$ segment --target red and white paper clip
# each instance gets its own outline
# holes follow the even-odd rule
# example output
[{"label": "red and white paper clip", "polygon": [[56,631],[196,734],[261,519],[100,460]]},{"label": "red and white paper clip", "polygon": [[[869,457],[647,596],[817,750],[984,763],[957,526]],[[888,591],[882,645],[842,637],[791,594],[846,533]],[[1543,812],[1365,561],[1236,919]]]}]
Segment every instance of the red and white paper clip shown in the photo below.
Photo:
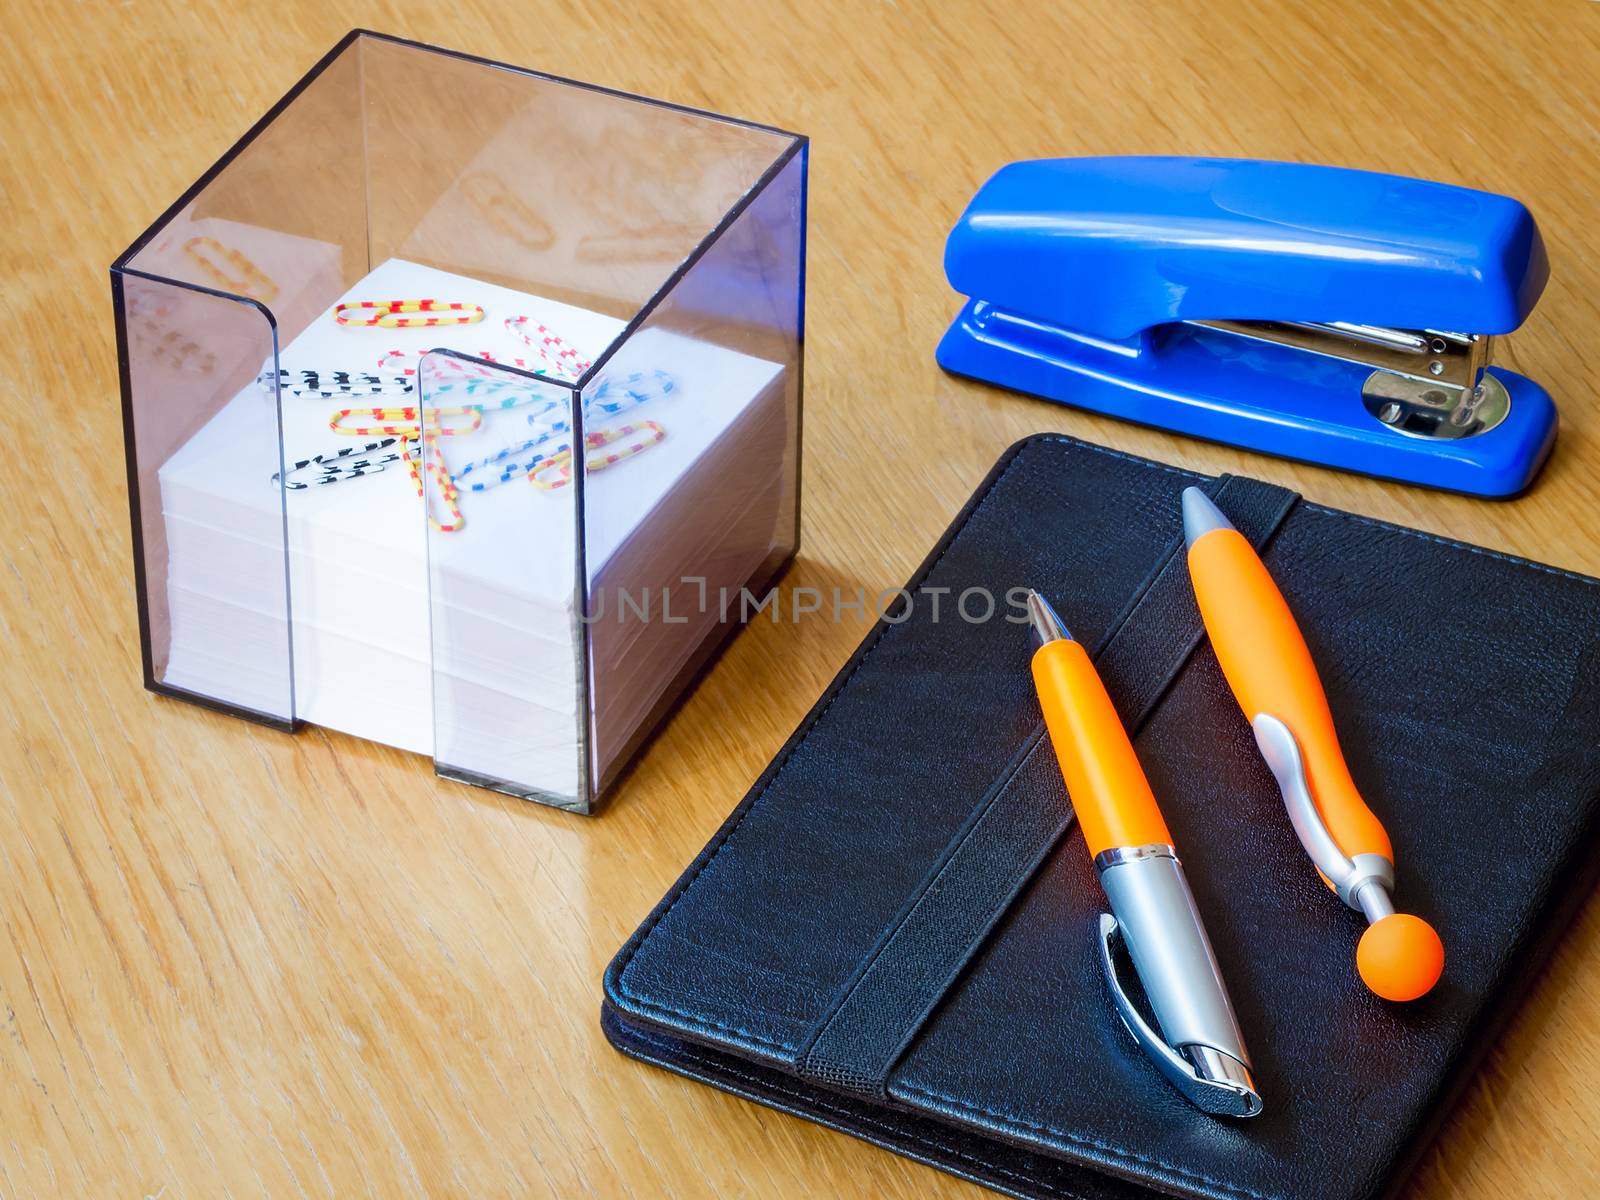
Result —
[{"label": "red and white paper clip", "polygon": [[506,318],[505,328],[534,350],[543,361],[569,380],[575,380],[592,365],[592,360],[584,357],[547,326],[523,315]]}]

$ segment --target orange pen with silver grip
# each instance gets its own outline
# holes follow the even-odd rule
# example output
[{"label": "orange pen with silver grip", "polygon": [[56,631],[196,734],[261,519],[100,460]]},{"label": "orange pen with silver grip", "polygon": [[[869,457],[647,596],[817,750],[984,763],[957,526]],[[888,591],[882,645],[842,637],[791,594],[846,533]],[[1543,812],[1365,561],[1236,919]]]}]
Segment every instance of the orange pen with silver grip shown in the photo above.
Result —
[{"label": "orange pen with silver grip", "polygon": [[1391,898],[1394,882],[1394,854],[1386,830],[1362,799],[1344,760],[1324,690],[1298,624],[1255,549],[1201,490],[1190,486],[1181,497],[1190,576],[1208,636],[1230,686],[1281,789],[1297,835],[1326,882],[1346,904],[1362,913],[1370,923],[1357,946],[1357,966],[1362,979],[1375,994],[1393,1001],[1413,1000],[1431,989],[1443,970],[1443,948],[1437,933],[1419,917],[1396,913]]},{"label": "orange pen with silver grip", "polygon": [[[1166,1077],[1194,1104],[1212,1114],[1245,1117],[1262,1111],[1243,1041],[1219,968],[1163,818],[1125,730],[1088,654],[1069,634],[1045,598],[1030,591],[1027,606],[1038,644],[1032,659],[1032,673],[1047,726],[1077,818],[1112,911],[1100,919],[1101,959],[1112,998],[1126,1028]],[[1115,948],[1124,944],[1159,1030],[1152,1028],[1123,988]]]}]

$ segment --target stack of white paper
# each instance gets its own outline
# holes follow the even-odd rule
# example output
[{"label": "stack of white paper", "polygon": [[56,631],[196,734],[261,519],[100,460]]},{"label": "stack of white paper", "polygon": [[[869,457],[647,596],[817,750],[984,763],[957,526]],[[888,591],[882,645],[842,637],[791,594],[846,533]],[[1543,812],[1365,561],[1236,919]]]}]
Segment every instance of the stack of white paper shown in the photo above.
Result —
[{"label": "stack of white paper", "polygon": [[[396,445],[334,459],[335,452],[385,440],[383,433],[341,437],[328,423],[343,408],[345,427],[415,426],[416,416],[370,412],[416,406],[416,392],[321,397],[304,388],[302,371],[316,371],[321,389],[334,390],[334,371],[394,378],[424,350],[440,346],[572,376],[517,337],[505,318],[524,317],[523,332],[544,326],[585,357],[599,353],[623,328],[614,318],[399,260],[388,260],[350,289],[340,301],[423,299],[481,304],[486,318],[473,325],[394,329],[341,327],[327,314],[281,350],[283,455],[288,465],[320,455],[343,469],[337,482],[320,485],[317,463],[290,474],[287,498],[287,545],[296,715],[314,723],[436,757],[446,766],[561,796],[576,795],[583,753],[603,771],[719,619],[719,589],[738,589],[769,554],[787,484],[782,468],[788,435],[777,364],[652,328],[636,333],[604,372],[612,383],[586,411],[586,431],[618,436],[589,455],[624,454],[588,476],[585,488],[585,558],[591,588],[593,691],[585,689],[574,487],[536,488],[522,471],[501,471],[563,446],[564,393],[537,385],[471,384],[471,373],[430,375],[430,404],[473,406],[464,413],[439,412],[440,428],[478,428],[434,443],[459,485],[460,531],[429,533],[414,480]],[[253,709],[279,710],[285,677],[283,517],[276,480],[259,470],[261,434],[277,424],[270,389],[247,386],[160,469],[167,538],[171,645],[166,683]],[[434,495],[433,516],[449,524],[455,515]],[[543,444],[482,462],[544,435]],[[433,391],[435,378],[455,386],[449,396]],[[358,476],[348,468],[359,457],[372,465]]]}]

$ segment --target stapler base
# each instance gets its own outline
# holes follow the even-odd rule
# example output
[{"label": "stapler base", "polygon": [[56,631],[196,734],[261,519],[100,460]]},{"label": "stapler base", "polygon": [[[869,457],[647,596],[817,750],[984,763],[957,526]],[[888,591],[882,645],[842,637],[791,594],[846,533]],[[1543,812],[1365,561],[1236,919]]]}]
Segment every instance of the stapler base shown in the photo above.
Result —
[{"label": "stapler base", "polygon": [[1504,389],[1509,408],[1494,427],[1464,438],[1419,437],[1383,423],[1362,397],[1372,371],[1353,363],[1292,347],[1265,343],[1186,323],[1163,326],[1125,342],[1104,341],[1001,310],[981,300],[969,301],[937,347],[938,364],[952,373],[1118,418],[1275,455],[1379,477],[1487,497],[1509,497],[1527,489],[1555,443],[1558,414],[1547,392],[1526,377],[1494,366],[1487,369]]}]

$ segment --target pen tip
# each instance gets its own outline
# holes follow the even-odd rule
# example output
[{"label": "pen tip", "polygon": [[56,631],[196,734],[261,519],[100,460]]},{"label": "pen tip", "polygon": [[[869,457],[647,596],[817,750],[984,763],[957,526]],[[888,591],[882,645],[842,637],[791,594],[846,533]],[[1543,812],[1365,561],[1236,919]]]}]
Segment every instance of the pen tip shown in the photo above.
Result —
[{"label": "pen tip", "polygon": [[1216,529],[1233,529],[1233,525],[1211,499],[1200,488],[1191,486],[1184,489],[1181,496],[1182,514],[1186,547],[1191,546],[1203,535]]},{"label": "pen tip", "polygon": [[1030,589],[1027,598],[1027,607],[1030,620],[1036,640],[1040,646],[1056,640],[1071,640],[1071,636],[1058,615],[1050,604],[1039,592]]}]

